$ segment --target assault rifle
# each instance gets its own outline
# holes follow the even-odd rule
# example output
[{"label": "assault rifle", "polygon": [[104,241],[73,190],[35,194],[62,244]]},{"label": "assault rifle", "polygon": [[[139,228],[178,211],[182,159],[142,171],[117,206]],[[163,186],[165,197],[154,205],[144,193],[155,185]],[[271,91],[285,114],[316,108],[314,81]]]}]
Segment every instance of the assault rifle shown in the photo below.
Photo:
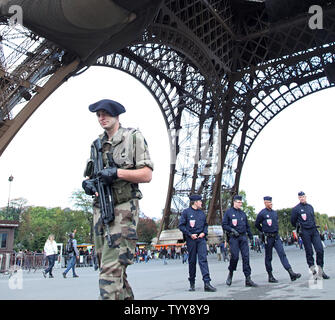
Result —
[{"label": "assault rifle", "polygon": [[[98,194],[99,203],[100,205],[101,219],[106,229],[107,233],[106,237],[108,242],[108,246],[112,248],[112,243],[110,234],[109,225],[110,222],[114,221],[115,217],[114,210],[114,201],[111,186],[106,184],[102,179],[99,173],[103,168],[102,146],[101,139],[99,138],[93,142],[92,148],[95,148],[95,153],[91,150],[92,155],[97,155],[93,156],[94,162],[92,179],[93,177]],[[108,154],[109,165],[115,165],[110,153]]]}]

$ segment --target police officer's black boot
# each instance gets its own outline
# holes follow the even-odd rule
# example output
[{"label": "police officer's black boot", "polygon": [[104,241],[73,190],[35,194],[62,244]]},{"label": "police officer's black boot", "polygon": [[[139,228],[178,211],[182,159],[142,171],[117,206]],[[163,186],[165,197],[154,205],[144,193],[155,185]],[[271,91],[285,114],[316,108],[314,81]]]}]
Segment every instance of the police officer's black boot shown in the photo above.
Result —
[{"label": "police officer's black boot", "polygon": [[190,283],[190,286],[189,291],[195,291],[195,284],[194,283]]},{"label": "police officer's black boot", "polygon": [[233,273],[233,271],[230,271],[227,278],[226,283],[229,287],[232,283]]},{"label": "police officer's black boot", "polygon": [[317,267],[319,267],[319,271],[320,277],[322,277],[324,279],[330,279],[330,277],[326,274],[325,273],[323,270],[324,269],[320,266]]},{"label": "police officer's black boot", "polygon": [[259,286],[252,281],[250,276],[247,276],[245,282],[245,286],[250,287],[257,287]]},{"label": "police officer's black boot", "polygon": [[273,272],[268,272],[268,282],[273,283],[278,283],[278,280],[274,278],[273,274],[271,273]]},{"label": "police officer's black boot", "polygon": [[301,275],[300,273],[294,273],[292,269],[291,268],[287,270],[290,276],[291,280],[292,281],[294,281],[302,276]]},{"label": "police officer's black boot", "polygon": [[213,292],[215,292],[217,289],[210,284],[210,282],[205,282],[204,285],[204,291]]}]

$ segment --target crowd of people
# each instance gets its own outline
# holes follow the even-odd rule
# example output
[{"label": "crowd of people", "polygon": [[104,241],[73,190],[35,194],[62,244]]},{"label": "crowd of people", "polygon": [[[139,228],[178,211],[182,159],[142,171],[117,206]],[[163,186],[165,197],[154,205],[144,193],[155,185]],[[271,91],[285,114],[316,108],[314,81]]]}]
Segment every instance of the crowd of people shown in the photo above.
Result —
[{"label": "crowd of people", "polygon": [[164,262],[164,264],[167,264],[167,260],[176,260],[178,259],[182,261],[182,263],[187,263],[188,254],[187,249],[185,245],[171,245],[169,246],[162,246],[158,249],[152,249],[144,247],[138,247],[137,245],[134,256],[134,261],[137,263],[145,262],[146,263],[151,260],[155,260],[162,259]]}]

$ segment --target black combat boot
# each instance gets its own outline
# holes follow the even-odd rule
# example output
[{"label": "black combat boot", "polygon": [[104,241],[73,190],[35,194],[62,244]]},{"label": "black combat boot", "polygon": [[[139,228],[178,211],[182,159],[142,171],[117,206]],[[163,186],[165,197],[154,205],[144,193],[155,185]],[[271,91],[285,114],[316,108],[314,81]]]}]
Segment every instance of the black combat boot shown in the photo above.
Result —
[{"label": "black combat boot", "polygon": [[274,278],[273,274],[271,273],[273,272],[268,272],[268,282],[273,283],[278,283],[278,280]]},{"label": "black combat boot", "polygon": [[319,267],[319,271],[320,277],[322,277],[324,279],[330,279],[330,277],[326,274],[325,273],[323,270],[324,269],[320,266],[317,267]]},{"label": "black combat boot", "polygon": [[294,281],[302,276],[301,275],[300,273],[294,273],[292,269],[291,268],[287,270],[290,276],[291,281]]},{"label": "black combat boot", "polygon": [[229,287],[232,283],[233,273],[233,271],[230,271],[227,278],[226,283]]},{"label": "black combat boot", "polygon": [[204,287],[204,291],[213,292],[215,292],[217,289],[210,284],[210,282],[205,282]]},{"label": "black combat boot", "polygon": [[190,287],[188,291],[195,291],[195,284],[194,283],[190,283]]},{"label": "black combat boot", "polygon": [[248,276],[247,278],[246,276],[245,285],[245,286],[250,287],[257,287],[259,286],[252,281],[250,276]]}]

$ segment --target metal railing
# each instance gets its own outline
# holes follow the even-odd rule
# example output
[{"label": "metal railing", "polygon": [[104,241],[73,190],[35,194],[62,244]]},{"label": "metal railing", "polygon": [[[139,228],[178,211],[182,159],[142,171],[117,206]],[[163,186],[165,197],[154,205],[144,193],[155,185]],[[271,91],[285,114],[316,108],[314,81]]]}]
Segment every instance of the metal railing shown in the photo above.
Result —
[{"label": "metal railing", "polygon": [[[0,253],[0,274],[12,276],[11,275],[15,272],[20,269],[29,272],[39,270],[48,267],[48,260],[46,256],[42,253],[24,253],[20,252],[18,253]],[[76,265],[78,267],[92,267],[94,264],[94,258],[92,254],[87,255],[80,255]],[[66,255],[59,255],[55,263],[55,268],[65,268],[69,259]]]}]

